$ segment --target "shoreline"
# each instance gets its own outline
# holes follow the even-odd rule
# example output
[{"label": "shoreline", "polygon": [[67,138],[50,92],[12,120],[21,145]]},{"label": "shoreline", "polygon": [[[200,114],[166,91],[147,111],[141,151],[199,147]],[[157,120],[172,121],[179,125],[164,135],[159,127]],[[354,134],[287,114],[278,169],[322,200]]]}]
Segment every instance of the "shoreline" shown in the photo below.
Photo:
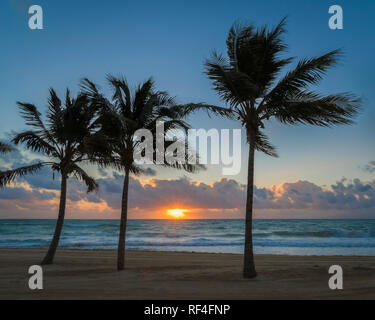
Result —
[{"label": "shoreline", "polygon": [[[44,273],[44,290],[31,291],[28,287],[28,267],[39,263],[46,251],[39,249],[0,249],[0,299],[149,299],[153,300],[170,299],[199,299],[203,300],[216,299],[242,300],[253,299],[375,299],[375,257],[355,256],[297,256],[275,255],[254,255],[259,276],[255,279],[247,280],[242,279],[242,255],[222,253],[196,253],[161,251],[146,251],[132,250],[126,252],[126,271],[116,272],[116,250],[85,250],[79,249],[71,250],[59,249],[56,254],[55,264],[43,267]],[[344,271],[344,290],[336,291],[328,289],[329,267],[335,264],[341,265]]]},{"label": "shoreline", "polygon": [[[196,251],[162,250],[140,249],[126,248],[126,252],[133,252],[156,253],[179,253],[186,254],[209,255],[226,255],[243,256],[243,253],[227,252],[210,252]],[[342,257],[355,258],[375,258],[375,254],[373,255],[340,255],[336,254],[318,255],[313,254],[309,255],[297,254],[278,254],[256,253],[253,255],[260,257],[266,257],[270,256],[275,257],[303,257],[320,258],[329,257],[338,258]],[[93,252],[114,252],[118,249],[91,248],[87,248],[81,249],[79,248],[61,247],[56,250],[62,252],[71,251],[78,252],[82,251]],[[21,251],[26,250],[28,251],[47,252],[48,247],[42,248],[5,248],[0,247],[0,252],[6,250],[16,250]]]}]

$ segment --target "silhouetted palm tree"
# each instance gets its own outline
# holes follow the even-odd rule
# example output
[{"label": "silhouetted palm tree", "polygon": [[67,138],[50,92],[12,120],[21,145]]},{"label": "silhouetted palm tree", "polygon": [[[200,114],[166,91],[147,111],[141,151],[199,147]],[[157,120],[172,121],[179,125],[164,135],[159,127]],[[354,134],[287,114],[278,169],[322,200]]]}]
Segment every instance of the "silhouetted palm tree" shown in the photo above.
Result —
[{"label": "silhouetted palm tree", "polygon": [[351,119],[357,112],[360,105],[360,99],[349,93],[326,95],[322,95],[309,90],[309,85],[316,85],[322,78],[328,69],[336,64],[341,54],[340,50],[335,50],[319,57],[300,60],[295,68],[288,72],[277,81],[283,67],[292,62],[294,58],[284,58],[280,55],[287,47],[281,37],[284,33],[285,18],[274,28],[270,30],[266,27],[256,28],[252,25],[233,25],[229,32],[226,43],[228,59],[215,52],[205,63],[207,76],[213,81],[214,89],[229,106],[233,113],[245,128],[249,145],[248,170],[248,182],[246,212],[246,223],[243,274],[245,278],[251,278],[256,276],[253,254],[252,229],[253,205],[254,165],[254,155],[255,149],[271,156],[277,156],[275,149],[271,144],[263,131],[266,120],[274,118],[284,124],[306,124],[327,127],[336,125],[353,123]]},{"label": "silhouetted palm tree", "polygon": [[17,177],[21,177],[27,174],[34,173],[44,166],[49,166],[54,171],[61,173],[61,188],[59,210],[56,226],[53,238],[48,251],[42,262],[43,265],[52,264],[60,237],[64,220],[66,203],[67,183],[67,179],[72,175],[86,184],[89,192],[98,188],[96,181],[85,172],[78,164],[84,161],[93,161],[93,157],[94,153],[92,143],[89,148],[85,142],[96,131],[95,116],[95,110],[90,105],[89,97],[81,93],[73,100],[70,96],[69,90],[67,90],[64,106],[52,88],[50,92],[48,111],[46,115],[47,119],[47,125],[45,125],[41,117],[41,114],[33,104],[17,102],[22,116],[25,120],[27,125],[33,127],[33,130],[24,131],[14,136],[13,141],[16,145],[20,143],[24,143],[27,149],[36,152],[41,152],[47,157],[51,158],[51,161],[40,162],[29,166],[3,172],[1,176],[1,185],[5,185],[11,182]]},{"label": "silhouetted palm tree", "polygon": [[[143,170],[134,161],[134,154],[139,143],[134,140],[137,129],[149,129],[153,134],[153,146],[156,146],[156,127],[158,121],[164,121],[164,132],[168,133],[174,129],[188,130],[188,124],[181,119],[192,111],[202,108],[210,110],[210,106],[203,104],[189,104],[178,106],[166,92],[156,91],[154,87],[154,83],[151,78],[139,85],[133,95],[125,79],[108,76],[108,80],[113,92],[113,96],[110,101],[102,95],[91,81],[85,79],[83,83],[84,92],[92,97],[93,104],[100,110],[101,115],[98,120],[102,125],[96,144],[102,141],[101,145],[109,147],[107,153],[104,149],[102,153],[107,155],[107,159],[102,162],[103,166],[111,165],[125,174],[123,185],[117,265],[118,270],[123,270],[125,265],[125,246],[128,206],[128,198],[129,178],[130,174],[141,174]],[[177,162],[173,164],[165,162],[163,165],[185,170],[192,172],[204,166]],[[157,148],[154,148],[151,161],[156,164],[156,154]],[[186,152],[186,162],[193,155]],[[212,111],[220,112],[221,108],[212,107]],[[173,142],[165,141],[165,149]]]}]

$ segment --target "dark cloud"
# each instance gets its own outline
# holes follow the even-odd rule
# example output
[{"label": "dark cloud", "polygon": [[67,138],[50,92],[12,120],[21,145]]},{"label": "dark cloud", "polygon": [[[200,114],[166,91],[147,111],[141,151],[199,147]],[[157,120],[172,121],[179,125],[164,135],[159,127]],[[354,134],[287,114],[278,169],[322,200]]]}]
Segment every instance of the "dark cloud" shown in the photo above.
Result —
[{"label": "dark cloud", "polygon": [[5,188],[1,190],[0,195],[0,199],[7,200],[12,200],[21,199],[24,201],[37,200],[41,200],[41,201],[54,199],[56,196],[56,194],[52,192],[35,190],[30,190],[20,187],[16,187],[14,188]]},{"label": "dark cloud", "polygon": [[156,170],[155,170],[151,168],[148,168],[144,170],[143,174],[144,176],[148,176],[151,177],[156,176],[157,173]]},{"label": "dark cloud", "polygon": [[54,174],[52,171],[49,167],[42,167],[38,172],[32,175],[28,175],[23,178],[23,180],[29,183],[31,187],[38,188],[42,188],[52,190],[59,190],[60,188],[60,174],[56,172]]},{"label": "dark cloud", "polygon": [[375,161],[371,161],[370,163],[365,166],[364,165],[364,170],[371,173],[375,172]]}]

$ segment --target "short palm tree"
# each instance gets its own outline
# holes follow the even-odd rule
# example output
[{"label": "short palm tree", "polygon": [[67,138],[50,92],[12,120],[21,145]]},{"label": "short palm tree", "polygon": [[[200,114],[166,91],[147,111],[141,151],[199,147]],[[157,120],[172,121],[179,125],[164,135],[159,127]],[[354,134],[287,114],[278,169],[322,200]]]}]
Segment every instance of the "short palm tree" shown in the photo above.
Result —
[{"label": "short palm tree", "polygon": [[64,106],[54,90],[50,89],[49,105],[47,115],[47,125],[45,125],[41,117],[41,114],[33,104],[18,102],[22,117],[25,119],[27,125],[33,128],[15,135],[13,141],[16,145],[20,143],[24,143],[27,149],[44,154],[47,157],[51,158],[51,161],[39,162],[32,165],[3,172],[0,177],[0,185],[5,185],[13,181],[16,177],[21,177],[27,174],[34,173],[44,166],[50,166],[53,171],[61,173],[61,188],[59,210],[56,226],[53,238],[46,255],[42,262],[43,265],[52,264],[60,237],[63,225],[65,214],[67,187],[67,180],[70,176],[74,176],[85,183],[89,192],[98,188],[96,181],[85,172],[78,164],[85,161],[93,161],[94,157],[94,151],[91,143],[89,148],[86,142],[96,129],[95,118],[96,112],[91,106],[88,97],[81,93],[73,100],[67,90]]},{"label": "short palm tree", "polygon": [[284,124],[306,124],[327,127],[343,124],[352,124],[352,118],[357,112],[360,105],[360,99],[349,93],[326,95],[322,95],[309,90],[309,86],[317,84],[327,72],[328,68],[335,65],[341,54],[340,50],[335,50],[318,57],[300,60],[295,68],[280,76],[283,67],[292,62],[294,58],[284,58],[280,56],[287,47],[281,38],[284,32],[285,18],[274,28],[270,30],[266,27],[256,28],[252,25],[244,25],[234,24],[230,30],[226,42],[228,59],[214,51],[210,59],[205,62],[206,73],[213,82],[214,89],[229,106],[232,112],[245,128],[249,145],[248,168],[248,183],[246,209],[246,221],[243,274],[245,278],[251,278],[256,276],[253,254],[252,229],[253,211],[254,155],[256,150],[271,156],[277,156],[275,149],[264,132],[265,121],[273,118]]},{"label": "short palm tree", "polygon": [[[133,94],[124,78],[118,78],[108,75],[108,80],[113,92],[113,97],[109,100],[99,92],[95,84],[85,78],[83,88],[85,93],[91,96],[93,103],[99,111],[99,121],[102,127],[98,134],[96,144],[102,141],[101,146],[107,146],[108,150],[102,150],[104,156],[101,165],[106,166],[112,166],[124,173],[124,177],[122,198],[117,266],[118,270],[123,270],[125,266],[125,247],[128,207],[129,174],[139,175],[143,172],[142,168],[134,162],[134,155],[139,142],[134,140],[137,129],[147,129],[153,133],[153,146],[156,146],[156,129],[158,121],[163,121],[165,135],[176,129],[188,130],[188,124],[182,120],[187,114],[200,108],[220,113],[221,108],[211,107],[202,103],[196,104],[176,105],[173,99],[165,92],[155,90],[154,82],[151,78],[138,86]],[[204,166],[189,164],[188,161],[192,154],[186,153],[185,162],[178,162],[171,164],[166,162],[161,165],[187,170],[192,172]],[[156,151],[154,147],[151,162],[156,163]],[[173,142],[165,141],[165,149]]]}]

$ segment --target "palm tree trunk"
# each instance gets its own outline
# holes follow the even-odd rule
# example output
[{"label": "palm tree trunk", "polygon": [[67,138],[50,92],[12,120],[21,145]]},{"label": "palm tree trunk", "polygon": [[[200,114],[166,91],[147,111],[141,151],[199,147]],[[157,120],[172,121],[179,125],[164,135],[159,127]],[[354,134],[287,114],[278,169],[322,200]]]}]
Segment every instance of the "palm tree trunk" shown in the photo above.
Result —
[{"label": "palm tree trunk", "polygon": [[244,258],[244,263],[243,274],[244,278],[254,278],[257,274],[255,268],[253,252],[252,226],[253,214],[253,197],[254,175],[254,155],[255,151],[254,146],[254,142],[253,137],[250,142],[249,152],[248,167],[248,182],[247,193],[246,212],[245,235]]},{"label": "palm tree trunk", "polygon": [[121,214],[120,227],[119,238],[118,249],[118,253],[117,268],[119,271],[124,269],[125,265],[125,247],[126,233],[127,219],[128,203],[128,199],[129,177],[129,171],[127,168],[125,171],[125,177],[123,186],[122,205]]},{"label": "palm tree trunk", "polygon": [[44,265],[52,264],[58,245],[61,233],[63,226],[65,214],[66,201],[67,185],[67,176],[66,174],[62,174],[61,185],[60,201],[59,208],[59,212],[57,221],[54,234],[53,239],[50,244],[50,246],[46,255],[41,264]]}]

